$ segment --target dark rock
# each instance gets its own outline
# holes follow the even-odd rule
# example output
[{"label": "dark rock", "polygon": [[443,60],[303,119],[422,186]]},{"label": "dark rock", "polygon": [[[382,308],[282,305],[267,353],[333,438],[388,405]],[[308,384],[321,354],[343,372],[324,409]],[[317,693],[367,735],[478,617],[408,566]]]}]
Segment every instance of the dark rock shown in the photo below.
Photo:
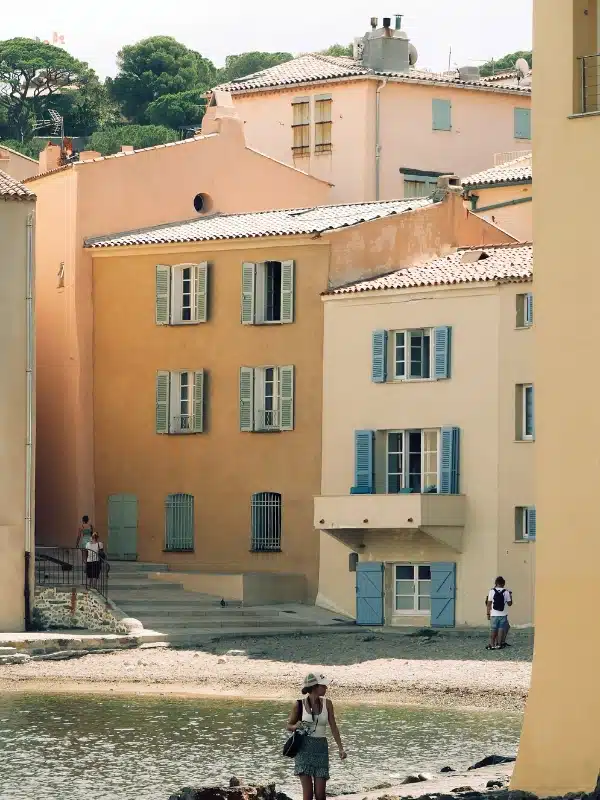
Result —
[{"label": "dark rock", "polygon": [[503,788],[505,784],[505,782],[501,780],[489,780],[486,784],[486,788],[490,789],[499,788]]},{"label": "dark rock", "polygon": [[473,770],[496,765],[515,762],[517,758],[511,757],[501,756],[495,755],[491,755],[486,757],[480,761],[469,767],[469,770]]},{"label": "dark rock", "polygon": [[267,786],[231,787],[227,788],[217,787],[206,787],[196,788],[186,787],[179,792],[171,796],[168,800],[291,800],[284,794],[276,791],[275,784]]},{"label": "dark rock", "polygon": [[229,787],[231,788],[235,788],[240,786],[241,784],[240,780],[236,777],[232,776],[229,781]]},{"label": "dark rock", "polygon": [[428,628],[421,628],[407,635],[413,637],[425,637],[430,638],[434,637],[438,635],[438,631],[434,629]]},{"label": "dark rock", "polygon": [[421,782],[427,780],[426,778],[419,774],[411,774],[406,776],[404,780],[401,782],[403,785],[416,783]]},{"label": "dark rock", "polygon": [[444,766],[446,767],[441,768],[440,773],[451,773],[456,771],[455,769],[449,766]]},{"label": "dark rock", "polygon": [[381,790],[388,789],[392,787],[391,783],[384,782],[376,785],[367,790],[370,791],[376,791]]},{"label": "dark rock", "polygon": [[451,790],[452,793],[457,793],[474,792],[475,790],[470,786],[461,786],[463,787],[458,787]]}]

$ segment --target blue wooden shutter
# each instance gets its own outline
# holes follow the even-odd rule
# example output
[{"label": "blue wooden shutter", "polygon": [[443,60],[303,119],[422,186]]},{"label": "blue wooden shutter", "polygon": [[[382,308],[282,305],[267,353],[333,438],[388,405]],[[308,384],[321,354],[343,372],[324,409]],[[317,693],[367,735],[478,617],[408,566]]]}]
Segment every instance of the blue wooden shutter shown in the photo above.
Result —
[{"label": "blue wooden shutter", "polygon": [[351,491],[354,494],[370,494],[374,493],[374,431],[370,430],[357,430],[355,433],[355,484]]},{"label": "blue wooden shutter", "polygon": [[432,99],[432,127],[434,131],[449,131],[452,129],[451,118],[451,101],[442,99]]},{"label": "blue wooden shutter", "polygon": [[434,329],[434,377],[437,379],[446,379],[451,377],[451,336],[452,328],[449,326],[441,326]]},{"label": "blue wooden shutter", "polygon": [[536,506],[530,506],[525,509],[527,525],[528,540],[536,540]]},{"label": "blue wooden shutter", "polygon": [[531,110],[522,108],[514,108],[514,137],[517,139],[531,140]]},{"label": "blue wooden shutter", "polygon": [[387,342],[388,336],[386,330],[375,330],[372,336],[372,382],[381,383],[387,381]]},{"label": "blue wooden shutter", "polygon": [[440,494],[459,494],[459,472],[460,454],[459,450],[460,440],[460,429],[457,427],[443,427],[441,431],[440,483]]},{"label": "blue wooden shutter", "polygon": [[532,326],[533,322],[534,307],[533,294],[528,292],[525,296],[525,309],[524,320],[525,326]]},{"label": "blue wooden shutter", "polygon": [[431,564],[431,624],[432,628],[454,627],[455,623],[456,568],[456,563],[447,562],[440,562]]},{"label": "blue wooden shutter", "polygon": [[380,562],[358,562],[356,572],[356,624],[361,625],[369,625],[376,626],[384,624],[384,594],[383,587],[384,565]]}]

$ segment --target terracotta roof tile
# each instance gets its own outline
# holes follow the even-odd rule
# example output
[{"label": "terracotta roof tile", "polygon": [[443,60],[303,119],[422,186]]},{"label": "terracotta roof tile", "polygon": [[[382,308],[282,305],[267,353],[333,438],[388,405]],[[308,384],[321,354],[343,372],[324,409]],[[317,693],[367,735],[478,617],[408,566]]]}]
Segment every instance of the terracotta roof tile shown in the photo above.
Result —
[{"label": "terracotta roof tile", "polygon": [[350,57],[336,57],[317,54],[307,54],[275,66],[216,87],[218,89],[236,93],[338,79],[349,78],[382,76],[405,82],[424,82],[438,84],[448,84],[460,87],[476,87],[490,91],[506,91],[524,94],[531,94],[531,87],[520,87],[517,82],[509,79],[496,83],[481,79],[474,81],[463,81],[459,79],[458,74],[436,73],[421,69],[412,68],[408,73],[394,72],[376,72]]},{"label": "terracotta roof tile", "polygon": [[323,206],[312,208],[216,215],[198,218],[193,220],[102,237],[95,237],[87,240],[85,246],[93,248],[135,245],[144,245],[248,238],[322,233],[385,217],[404,213],[432,205],[434,201],[430,198],[342,205]]},{"label": "terracotta roof tile", "polygon": [[35,194],[28,189],[21,183],[4,172],[0,170],[0,196],[4,199],[10,199],[19,200],[24,199],[28,200],[35,199]]},{"label": "terracotta roof tile", "polygon": [[514,160],[475,174],[463,179],[462,183],[465,188],[469,188],[477,186],[493,185],[499,183],[528,181],[532,181],[532,154],[529,152]]},{"label": "terracotta roof tile", "polygon": [[[452,285],[477,282],[526,282],[532,280],[533,244],[511,244],[476,248],[461,248],[448,256],[438,258],[419,266],[409,267],[381,277],[340,287],[328,293],[335,295],[352,294],[371,291],[393,289],[403,289],[417,287]],[[467,253],[469,259],[476,258],[477,253],[482,253],[484,257],[466,264],[463,258]]]}]

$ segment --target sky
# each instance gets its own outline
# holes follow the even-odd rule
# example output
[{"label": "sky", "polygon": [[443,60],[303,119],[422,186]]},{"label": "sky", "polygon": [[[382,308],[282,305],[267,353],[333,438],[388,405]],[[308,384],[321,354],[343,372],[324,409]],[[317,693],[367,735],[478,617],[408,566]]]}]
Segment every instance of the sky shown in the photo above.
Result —
[{"label": "sky", "polygon": [[87,62],[103,77],[116,73],[116,54],[121,47],[152,35],[170,35],[222,66],[227,55],[250,51],[283,51],[295,54],[323,49],[334,43],[348,43],[368,30],[370,16],[393,16],[399,12],[405,15],[403,25],[419,52],[419,66],[440,70],[448,68],[449,51],[452,47],[452,66],[475,65],[513,51],[532,48],[532,0],[503,0],[502,4],[488,0],[388,0],[305,0],[285,5],[274,0],[230,0],[206,2],[199,0],[106,0],[92,4],[29,0],[23,9],[16,3],[4,3],[2,10],[2,39],[24,36],[51,40],[54,32],[64,36],[64,47],[76,57]]}]

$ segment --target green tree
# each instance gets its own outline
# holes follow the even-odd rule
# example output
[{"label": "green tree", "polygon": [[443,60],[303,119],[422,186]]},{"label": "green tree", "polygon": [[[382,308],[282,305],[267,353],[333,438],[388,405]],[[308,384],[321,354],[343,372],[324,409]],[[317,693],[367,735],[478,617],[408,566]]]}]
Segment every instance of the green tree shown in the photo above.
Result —
[{"label": "green tree", "polygon": [[120,120],[120,113],[118,107],[109,94],[105,85],[98,80],[94,73],[79,89],[67,89],[53,97],[48,103],[49,107],[55,110],[63,117],[65,134],[69,136],[88,136],[97,130],[108,125],[117,124]]},{"label": "green tree", "polygon": [[326,55],[330,56],[341,57],[345,56],[348,57],[353,57],[353,44],[344,45],[338,44],[334,44],[325,50],[320,51],[322,55]]},{"label": "green tree", "polygon": [[21,141],[6,139],[2,139],[0,142],[0,148],[4,146],[37,160],[39,159],[39,154],[43,147],[39,142],[33,140],[21,142]]},{"label": "green tree", "polygon": [[125,117],[130,121],[141,124],[147,121],[146,110],[151,103],[164,95],[181,93],[194,89],[208,89],[215,82],[216,70],[211,62],[170,36],[154,36],[141,41],[136,44],[123,47],[119,52],[117,57],[118,73],[114,80],[107,79],[107,85],[112,96],[118,103]]},{"label": "green tree", "polygon": [[480,73],[483,77],[510,70],[514,68],[516,61],[520,58],[525,58],[531,67],[532,65],[532,51],[517,51],[506,55],[497,60],[491,60],[482,65],[480,69]]},{"label": "green tree", "polygon": [[156,125],[137,125],[110,126],[93,133],[86,144],[88,149],[97,151],[104,155],[109,155],[119,152],[122,145],[132,145],[135,149],[139,149],[178,140],[177,132],[164,126]]},{"label": "green tree", "polygon": [[151,103],[147,108],[146,115],[149,121],[156,125],[162,125],[174,129],[190,126],[200,125],[204,114],[206,104],[205,91],[197,89],[184,92],[164,95]]},{"label": "green tree", "polygon": [[31,134],[33,120],[44,112],[50,99],[67,88],[74,89],[83,85],[93,73],[86,64],[77,60],[61,48],[35,40],[24,38],[15,38],[10,40],[0,41],[0,85],[4,88],[0,95],[0,103],[6,110],[8,127],[14,139],[23,139]]},{"label": "green tree", "polygon": [[219,72],[219,81],[223,83],[235,80],[274,66],[284,63],[293,59],[292,54],[284,52],[276,52],[272,53],[260,52],[249,52],[237,55],[230,55],[226,57],[225,67]]}]

